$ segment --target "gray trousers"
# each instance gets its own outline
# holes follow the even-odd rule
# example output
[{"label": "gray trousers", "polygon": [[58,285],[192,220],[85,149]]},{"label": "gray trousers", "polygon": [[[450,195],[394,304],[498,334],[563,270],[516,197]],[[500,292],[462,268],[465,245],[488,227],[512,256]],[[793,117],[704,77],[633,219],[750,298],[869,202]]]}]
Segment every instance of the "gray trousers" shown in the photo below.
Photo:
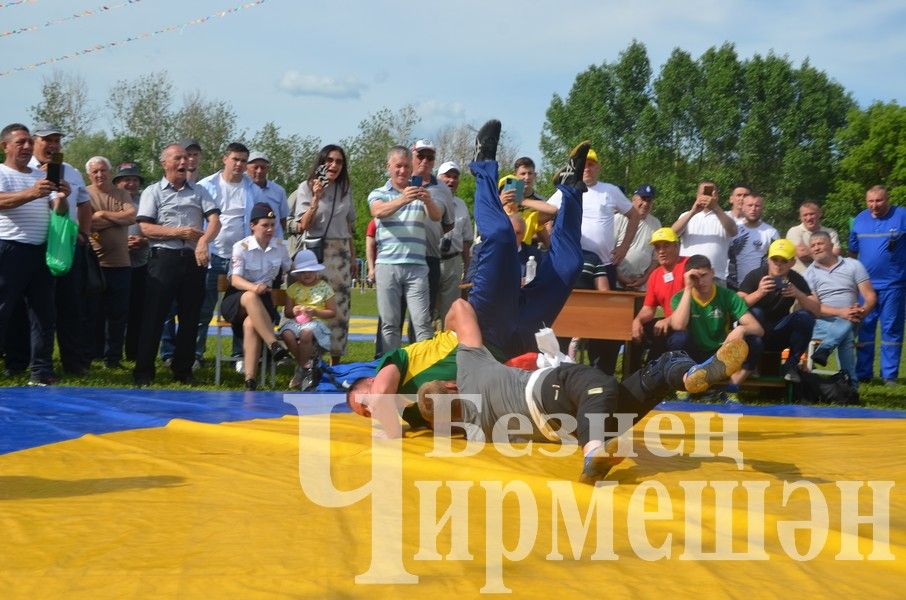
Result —
[{"label": "gray trousers", "polygon": [[429,298],[428,269],[427,265],[399,265],[378,263],[375,267],[375,275],[377,291],[377,306],[382,323],[381,334],[384,353],[400,348],[402,326],[401,299],[405,298],[407,307],[412,319],[417,341],[430,339],[434,333],[429,311]]},{"label": "gray trousers", "polygon": [[463,262],[462,255],[460,254],[453,257],[445,259],[441,259],[440,264],[441,271],[438,296],[437,300],[438,316],[442,325],[453,302],[462,295],[459,287],[462,282],[463,270]]}]

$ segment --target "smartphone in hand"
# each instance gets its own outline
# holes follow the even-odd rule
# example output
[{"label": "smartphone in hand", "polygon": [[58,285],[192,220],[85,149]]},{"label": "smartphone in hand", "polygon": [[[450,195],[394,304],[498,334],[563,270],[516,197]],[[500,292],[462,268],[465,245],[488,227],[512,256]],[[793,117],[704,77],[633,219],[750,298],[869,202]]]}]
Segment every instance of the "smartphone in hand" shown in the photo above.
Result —
[{"label": "smartphone in hand", "polygon": [[47,164],[47,179],[58,186],[63,177],[63,154],[58,152],[52,154],[51,159]]},{"label": "smartphone in hand", "polygon": [[514,190],[516,195],[514,202],[516,205],[520,205],[524,199],[525,183],[523,180],[515,178],[508,178],[503,188],[503,191]]},{"label": "smartphone in hand", "polygon": [[421,187],[423,183],[423,179],[422,176],[417,175],[413,175],[410,180],[410,186],[417,187]]},{"label": "smartphone in hand", "polygon": [[703,186],[702,193],[703,195],[712,196],[713,196],[715,189],[714,185],[712,184],[706,184]]}]

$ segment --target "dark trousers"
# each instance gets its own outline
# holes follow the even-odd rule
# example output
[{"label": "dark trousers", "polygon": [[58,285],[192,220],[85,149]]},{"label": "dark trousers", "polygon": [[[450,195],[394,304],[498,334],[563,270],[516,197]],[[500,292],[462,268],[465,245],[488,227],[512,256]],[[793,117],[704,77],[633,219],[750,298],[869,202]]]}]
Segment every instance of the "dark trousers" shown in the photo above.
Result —
[{"label": "dark trousers", "polygon": [[[441,275],[440,258],[427,256],[426,255],[425,260],[429,270],[428,274],[429,296],[429,313],[434,320],[438,295],[440,290],[440,281]],[[442,319],[445,315],[441,315]]]},{"label": "dark trousers", "polygon": [[89,368],[93,356],[93,331],[89,327],[87,315],[89,303],[97,303],[99,296],[86,297],[84,275],[85,253],[94,251],[86,244],[76,243],[72,269],[68,273],[56,279],[56,289],[55,293],[56,313],[60,317],[56,321],[56,333],[61,363],[64,371],[77,374]]},{"label": "dark trousers", "polygon": [[127,322],[129,307],[129,292],[131,276],[131,267],[102,267],[105,283],[105,289],[95,302],[89,304],[88,311],[88,319],[95,336],[94,357],[101,358],[107,363],[119,362],[122,358],[125,331]]},{"label": "dark trousers", "polygon": [[128,314],[125,338],[125,355],[128,360],[135,360],[141,328],[146,316],[144,312],[148,264],[131,268],[130,276]]},{"label": "dark trousers", "polygon": [[790,367],[799,363],[800,356],[807,351],[808,344],[811,339],[816,317],[807,311],[801,309],[787,315],[775,323],[768,322],[762,310],[753,306],[750,311],[763,327],[765,336],[744,336],[749,348],[749,354],[742,367],[751,370],[757,369],[759,362],[764,350],[782,350],[786,347],[790,349],[789,356],[784,366]]},{"label": "dark trousers", "polygon": [[205,268],[197,266],[193,251],[187,249],[177,251],[153,249],[149,264],[145,310],[146,318],[141,331],[133,374],[136,381],[142,383],[152,380],[155,374],[155,360],[165,320],[175,299],[179,324],[176,338],[174,358],[171,369],[177,378],[190,376],[193,361],[197,327],[204,290]]},{"label": "dark trousers", "polygon": [[54,294],[55,282],[46,265],[46,244],[34,245],[4,240],[0,240],[0,340],[8,340],[8,324],[24,298],[30,324],[31,355],[31,367],[33,376],[44,377],[52,375],[53,371],[52,359],[55,316]]},{"label": "dark trousers", "polygon": [[[595,368],[584,365],[570,364],[561,365],[545,376],[541,384],[541,397],[543,410],[547,415],[570,414],[576,417],[576,436],[580,447],[592,439],[603,439],[613,437],[622,432],[615,414],[633,414],[633,425],[642,418],[668,395],[672,390],[683,389],[683,375],[695,364],[684,352],[666,353],[655,361],[648,363],[644,369],[635,372],[621,382]],[[602,423],[589,415],[610,415],[603,420],[603,429],[608,435],[592,429],[593,425]]]}]

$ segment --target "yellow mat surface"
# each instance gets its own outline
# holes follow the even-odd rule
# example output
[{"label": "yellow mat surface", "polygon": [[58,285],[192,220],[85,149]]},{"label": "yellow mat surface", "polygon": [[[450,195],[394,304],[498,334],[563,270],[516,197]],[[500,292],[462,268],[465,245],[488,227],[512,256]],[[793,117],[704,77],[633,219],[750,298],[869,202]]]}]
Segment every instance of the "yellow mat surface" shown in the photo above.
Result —
[{"label": "yellow mat surface", "polygon": [[[167,427],[84,437],[0,456],[0,598],[244,598],[297,597],[326,598],[471,597],[509,590],[518,598],[902,597],[906,582],[906,422],[894,420],[743,417],[738,424],[741,466],[730,456],[695,456],[695,423],[689,413],[674,413],[685,432],[661,436],[665,450],[683,448],[679,456],[662,457],[641,424],[634,431],[635,456],[617,466],[599,490],[573,482],[582,468],[579,456],[548,457],[558,446],[532,446],[530,456],[507,456],[489,445],[474,456],[431,456],[435,439],[424,432],[397,442],[372,442],[370,422],[352,415],[291,417],[214,425],[174,419]],[[876,523],[849,527],[855,513],[849,501],[858,490],[858,514],[875,516]],[[369,485],[370,493],[333,494],[333,486],[346,491]],[[714,454],[733,447],[716,438],[710,446]],[[812,531],[793,531],[797,521],[818,523]],[[784,482],[801,482],[784,502]],[[397,457],[401,457],[401,480],[394,477]],[[452,440],[453,451],[463,450],[464,440]]]}]

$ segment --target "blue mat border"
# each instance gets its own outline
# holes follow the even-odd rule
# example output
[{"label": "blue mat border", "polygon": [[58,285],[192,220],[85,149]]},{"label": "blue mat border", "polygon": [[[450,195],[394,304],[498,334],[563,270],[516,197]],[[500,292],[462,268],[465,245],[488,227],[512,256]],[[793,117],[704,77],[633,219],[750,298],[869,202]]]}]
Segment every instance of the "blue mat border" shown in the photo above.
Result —
[{"label": "blue mat border", "polygon": [[[80,437],[86,434],[101,434],[132,429],[162,427],[175,417],[206,423],[217,423],[264,418],[276,418],[297,413],[296,408],[284,401],[285,391],[266,392],[159,390],[120,388],[79,388],[58,386],[45,388],[19,387],[0,388],[0,454],[12,452]],[[659,410],[693,412],[710,411],[748,415],[807,418],[906,419],[906,411],[871,409],[856,407],[824,407],[793,405],[754,406],[739,404],[709,404],[669,401],[657,405]],[[331,405],[330,412],[349,412],[342,394],[336,394],[336,404]]]}]

